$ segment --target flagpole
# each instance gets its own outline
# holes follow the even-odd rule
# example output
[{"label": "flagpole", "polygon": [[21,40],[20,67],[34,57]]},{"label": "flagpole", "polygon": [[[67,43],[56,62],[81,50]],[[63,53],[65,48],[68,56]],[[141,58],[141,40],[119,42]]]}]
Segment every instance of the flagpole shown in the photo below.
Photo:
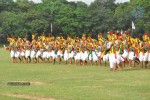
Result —
[{"label": "flagpole", "polygon": [[131,37],[133,37],[133,29],[132,27],[132,32]]},{"label": "flagpole", "polygon": [[135,26],[134,22],[132,20],[132,38],[134,35],[134,30],[136,29]]},{"label": "flagpole", "polygon": [[53,31],[53,24],[51,22],[51,34]]}]

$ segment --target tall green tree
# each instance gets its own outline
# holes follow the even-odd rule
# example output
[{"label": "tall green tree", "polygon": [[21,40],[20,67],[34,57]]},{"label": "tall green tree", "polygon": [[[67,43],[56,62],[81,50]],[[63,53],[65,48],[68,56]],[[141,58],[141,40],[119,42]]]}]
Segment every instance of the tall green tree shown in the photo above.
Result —
[{"label": "tall green tree", "polygon": [[132,10],[130,9],[132,9],[129,3],[128,2],[126,3],[117,4],[117,6],[115,10],[115,14],[114,15],[116,22],[115,27],[116,25],[116,29],[120,30],[124,30],[125,31],[131,28],[132,14]]},{"label": "tall green tree", "polygon": [[6,11],[0,14],[1,27],[3,35],[4,34],[12,34],[16,36],[20,36],[24,33],[27,32],[27,31],[24,26],[26,18],[26,13],[21,13],[17,14],[14,12],[10,12]]},{"label": "tall green tree", "polygon": [[15,4],[13,0],[0,0],[0,12],[5,11],[12,11],[13,9],[14,6],[15,8]]},{"label": "tall green tree", "polygon": [[[95,37],[99,32],[101,32],[105,33],[111,30],[126,30],[131,29],[131,22],[133,19],[136,27],[136,34],[145,32],[150,32],[150,22],[149,18],[150,14],[150,4],[149,0],[131,0],[131,1],[127,3],[115,4],[115,0],[96,0],[90,5],[85,4],[85,3],[80,1],[78,2],[69,2],[66,0],[42,0],[42,3],[37,4],[31,1],[27,0],[16,0],[15,2],[12,0],[0,0],[0,34],[12,34],[16,36],[16,37],[19,36],[23,37],[26,33],[30,32],[31,33],[38,33],[39,35],[43,33],[43,32],[48,34],[52,31],[53,35],[57,36],[59,33],[63,33],[63,35],[70,34],[73,36],[76,35],[80,36],[84,33],[94,33]],[[135,19],[132,15],[133,11],[138,7],[136,6],[141,6],[141,7],[144,11],[144,15],[141,16]],[[51,23],[53,27],[51,28]],[[136,13],[139,14],[139,12]]]},{"label": "tall green tree", "polygon": [[[137,32],[141,33],[143,30],[146,32],[150,33],[150,19],[149,21],[150,15],[150,1],[148,0],[131,0],[130,4],[133,6],[133,9],[136,9],[137,6],[140,6],[144,11],[144,15],[140,17],[135,20],[135,23],[137,27]],[[137,10],[139,10],[138,8]]]},{"label": "tall green tree", "polygon": [[115,4],[115,0],[95,0],[95,2],[90,5],[89,9],[92,16],[91,23],[92,21],[92,25],[93,29],[92,27],[92,32],[97,33],[102,32],[106,32],[112,29],[115,29],[115,22],[114,18]]}]

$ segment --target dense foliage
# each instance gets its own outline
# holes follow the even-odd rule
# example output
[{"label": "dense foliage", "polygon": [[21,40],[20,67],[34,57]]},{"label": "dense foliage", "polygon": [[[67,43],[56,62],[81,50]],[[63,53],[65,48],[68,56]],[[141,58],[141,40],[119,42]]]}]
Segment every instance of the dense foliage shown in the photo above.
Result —
[{"label": "dense foliage", "polygon": [[[149,0],[132,0],[129,2],[118,4],[115,3],[115,0],[95,0],[91,5],[87,5],[83,2],[69,2],[66,0],[42,0],[42,3],[36,4],[34,2],[26,0],[16,0],[15,2],[12,0],[0,0],[0,34],[6,34],[4,35],[10,34],[17,37],[22,37],[27,33],[38,33],[39,35],[44,33],[48,35],[52,32],[55,36],[60,34],[64,35],[69,33],[72,37],[73,36],[75,35],[80,36],[84,33],[91,34],[95,35],[95,36],[101,32],[105,34],[110,30],[115,31],[119,30],[119,31],[123,30],[124,31],[131,31],[131,22],[133,21],[135,22],[136,30],[134,31],[136,35],[142,34],[145,32],[150,32],[150,19],[149,21],[150,15],[150,4]],[[132,13],[137,6],[138,6],[140,5],[144,12],[144,15],[141,16],[137,18],[132,17]]]}]

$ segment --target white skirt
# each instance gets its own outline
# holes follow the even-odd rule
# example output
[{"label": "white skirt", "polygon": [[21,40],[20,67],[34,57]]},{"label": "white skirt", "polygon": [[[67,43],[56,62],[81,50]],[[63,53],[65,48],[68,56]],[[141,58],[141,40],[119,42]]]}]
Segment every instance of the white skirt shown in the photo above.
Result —
[{"label": "white skirt", "polygon": [[116,54],[116,58],[114,53],[110,54],[109,55],[109,62],[116,64],[114,63],[119,64],[120,64],[121,60],[121,55],[120,54]]},{"label": "white skirt", "polygon": [[148,61],[149,55],[149,53],[147,52],[145,53],[144,54],[144,61]]},{"label": "white skirt", "polygon": [[57,52],[57,56],[58,56],[62,57],[63,55],[61,51],[60,50]]},{"label": "white skirt", "polygon": [[25,56],[25,52],[23,50],[20,54],[21,56]]},{"label": "white skirt", "polygon": [[98,57],[101,57],[102,53],[103,52],[99,52],[97,53]]},{"label": "white skirt", "polygon": [[134,60],[135,56],[134,57],[134,52],[132,51],[130,52],[129,53],[129,60]]},{"label": "white skirt", "polygon": [[93,56],[93,61],[98,61],[98,57],[96,52],[92,52]]},{"label": "white skirt", "polygon": [[76,59],[74,60],[80,60],[81,58],[81,53],[79,51],[74,58]]},{"label": "white skirt", "polygon": [[150,61],[150,52],[148,56],[148,61]]},{"label": "white skirt", "polygon": [[114,68],[115,63],[114,59],[115,61],[115,55],[111,53],[110,55],[109,53],[109,58],[110,68]]},{"label": "white skirt", "polygon": [[67,50],[65,50],[64,55],[64,59],[65,61],[69,60],[69,52],[68,54]]},{"label": "white skirt", "polygon": [[50,58],[51,56],[51,52],[47,52],[47,58]]},{"label": "white skirt", "polygon": [[139,57],[138,57],[140,61],[140,62],[144,61],[144,54],[143,53],[139,53]]},{"label": "white skirt", "polygon": [[11,50],[10,54],[11,58],[15,57],[15,51],[13,50]]},{"label": "white skirt", "polygon": [[88,59],[88,54],[86,50],[84,53],[81,53],[81,60],[84,61]]},{"label": "white skirt", "polygon": [[39,49],[36,54],[36,58],[37,58],[42,55],[42,53]]},{"label": "white skirt", "polygon": [[107,54],[103,56],[103,61],[108,61],[110,55],[108,54]]},{"label": "white skirt", "polygon": [[122,55],[123,58],[127,58],[129,54],[127,50],[124,50],[124,53]]},{"label": "white skirt", "polygon": [[122,60],[123,58],[122,59],[121,54],[117,54],[117,64],[120,64],[120,62],[124,61]]},{"label": "white skirt", "polygon": [[15,56],[17,59],[20,55],[20,52],[18,51],[15,52]]},{"label": "white skirt", "polygon": [[55,54],[54,50],[53,52],[52,50],[51,55],[53,59],[57,58],[57,54]]},{"label": "white skirt", "polygon": [[74,57],[74,51],[71,51],[71,53],[69,53],[69,59]]},{"label": "white skirt", "polygon": [[47,51],[44,51],[42,55],[42,58],[47,58]]},{"label": "white skirt", "polygon": [[30,50],[26,50],[25,52],[25,56],[27,59],[30,55]]},{"label": "white skirt", "polygon": [[124,50],[124,53],[120,56],[122,56],[121,59],[123,61],[125,61],[126,57],[127,59],[129,54],[128,51]]},{"label": "white skirt", "polygon": [[31,52],[31,56],[30,54],[31,58],[32,59],[36,57],[36,53],[33,49]]},{"label": "white skirt", "polygon": [[89,60],[93,60],[93,56],[91,52],[89,55],[88,53],[88,58]]}]

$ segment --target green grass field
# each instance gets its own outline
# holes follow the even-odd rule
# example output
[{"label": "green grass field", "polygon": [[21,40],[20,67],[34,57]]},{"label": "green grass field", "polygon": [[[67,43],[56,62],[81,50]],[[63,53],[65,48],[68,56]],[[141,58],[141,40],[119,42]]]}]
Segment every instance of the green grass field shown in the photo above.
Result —
[{"label": "green grass field", "polygon": [[[53,65],[54,64],[47,64],[43,63],[37,64],[30,63],[32,64],[13,64],[11,61],[9,54],[10,52],[0,48],[0,100],[56,100],[150,100],[150,69],[132,68],[127,68],[122,71],[112,72],[109,71],[109,67],[97,66],[91,66],[89,65],[84,67],[82,66],[69,65],[61,64],[62,65],[57,64]],[[20,81],[31,82],[31,86],[8,86],[7,83],[11,81]]]}]

